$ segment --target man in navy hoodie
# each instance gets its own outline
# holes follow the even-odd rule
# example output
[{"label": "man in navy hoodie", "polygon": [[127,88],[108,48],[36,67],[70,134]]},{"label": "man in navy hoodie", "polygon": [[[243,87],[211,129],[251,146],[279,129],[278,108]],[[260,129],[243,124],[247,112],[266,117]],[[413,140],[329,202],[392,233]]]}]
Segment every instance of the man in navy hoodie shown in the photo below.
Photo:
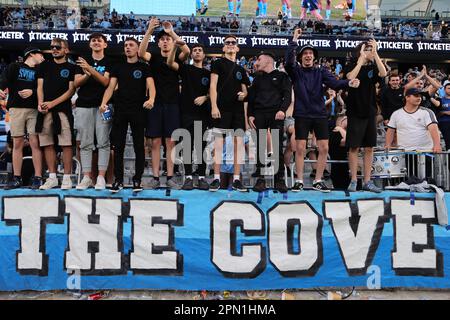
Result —
[{"label": "man in navy hoodie", "polygon": [[318,58],[318,53],[316,49],[310,45],[306,45],[298,50],[298,40],[301,34],[301,29],[296,29],[292,40],[289,45],[286,55],[286,62],[285,69],[292,81],[295,96],[294,109],[296,144],[296,168],[298,179],[291,190],[297,192],[303,190],[303,175],[304,159],[308,135],[311,131],[315,133],[319,154],[317,162],[316,176],[313,182],[313,189],[324,192],[329,192],[330,190],[322,180],[323,172],[325,168],[328,151],[328,125],[327,114],[323,97],[324,85],[335,90],[346,89],[350,87],[357,88],[359,85],[359,79],[345,80],[338,80],[328,71],[321,67],[314,67],[314,60]]}]

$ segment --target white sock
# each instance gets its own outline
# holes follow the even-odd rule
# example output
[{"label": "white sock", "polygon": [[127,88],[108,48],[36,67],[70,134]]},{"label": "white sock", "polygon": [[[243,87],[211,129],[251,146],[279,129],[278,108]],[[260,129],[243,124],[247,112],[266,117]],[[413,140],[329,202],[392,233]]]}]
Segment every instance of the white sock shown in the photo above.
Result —
[{"label": "white sock", "polygon": [[205,179],[205,176],[199,176],[199,179]]},{"label": "white sock", "polygon": [[71,179],[71,175],[69,174],[64,174],[63,177],[64,180]]},{"label": "white sock", "polygon": [[49,176],[49,178],[54,179],[56,179],[56,173],[50,173]]},{"label": "white sock", "polygon": [[303,185],[303,180],[298,180],[297,178],[296,183],[299,182],[297,183],[302,183]]},{"label": "white sock", "polygon": [[214,180],[219,180],[220,182],[220,174],[214,174]]},{"label": "white sock", "polygon": [[186,179],[192,179],[192,175],[188,175],[187,177],[186,175]]},{"label": "white sock", "polygon": [[322,181],[322,179],[318,180],[314,180],[313,183],[317,183]]},{"label": "white sock", "polygon": [[233,175],[233,181],[240,180],[240,176],[238,175]]}]

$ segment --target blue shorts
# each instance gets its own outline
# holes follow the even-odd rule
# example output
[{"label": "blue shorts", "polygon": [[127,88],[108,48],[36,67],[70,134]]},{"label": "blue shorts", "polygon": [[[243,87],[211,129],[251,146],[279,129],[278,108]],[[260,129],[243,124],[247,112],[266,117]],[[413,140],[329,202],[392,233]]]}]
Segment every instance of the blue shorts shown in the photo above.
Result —
[{"label": "blue shorts", "polygon": [[172,134],[176,129],[180,128],[180,110],[178,104],[169,104],[155,103],[154,107],[146,112],[147,118],[147,123],[145,136],[151,138],[170,138]]}]

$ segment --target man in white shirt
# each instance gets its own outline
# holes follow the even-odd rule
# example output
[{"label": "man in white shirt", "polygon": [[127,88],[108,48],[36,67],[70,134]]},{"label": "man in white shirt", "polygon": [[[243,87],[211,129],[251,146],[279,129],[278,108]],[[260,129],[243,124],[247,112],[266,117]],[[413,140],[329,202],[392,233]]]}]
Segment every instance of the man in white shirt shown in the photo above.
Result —
[{"label": "man in white shirt", "polygon": [[404,107],[395,111],[391,116],[387,129],[385,148],[387,149],[391,148],[395,132],[397,133],[398,147],[407,151],[419,150],[422,151],[442,152],[440,141],[440,136],[436,118],[433,112],[429,109],[420,106],[422,100],[420,90],[416,88],[411,88],[406,91],[405,98],[406,103]]}]

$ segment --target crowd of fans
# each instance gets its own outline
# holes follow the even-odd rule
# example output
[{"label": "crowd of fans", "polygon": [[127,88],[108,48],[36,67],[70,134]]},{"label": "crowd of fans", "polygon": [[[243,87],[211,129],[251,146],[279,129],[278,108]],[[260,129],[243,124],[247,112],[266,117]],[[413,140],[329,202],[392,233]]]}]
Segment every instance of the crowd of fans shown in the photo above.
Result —
[{"label": "crowd of fans", "polygon": [[[277,17],[272,18],[254,19],[250,25],[244,23],[237,16],[207,17],[198,17],[194,15],[187,17],[181,17],[171,22],[175,31],[208,32],[224,32],[262,34],[290,34],[295,27],[301,27],[305,33],[313,34],[332,35],[373,36],[403,39],[430,39],[437,40],[448,39],[448,23],[444,21],[390,20],[384,20],[380,30],[368,28],[364,22],[360,21],[340,23],[334,23],[330,21],[304,20],[292,20],[280,12]],[[64,9],[54,9],[34,7],[27,8],[15,7],[2,7],[0,11],[0,27],[8,27],[18,29],[25,28],[42,29],[74,29],[78,28],[87,29],[121,29],[134,30],[138,32],[145,32],[151,17],[147,19],[136,16],[132,11],[128,14],[118,14],[115,9],[99,18],[95,9],[82,8],[79,15],[76,11],[68,12]]]}]

